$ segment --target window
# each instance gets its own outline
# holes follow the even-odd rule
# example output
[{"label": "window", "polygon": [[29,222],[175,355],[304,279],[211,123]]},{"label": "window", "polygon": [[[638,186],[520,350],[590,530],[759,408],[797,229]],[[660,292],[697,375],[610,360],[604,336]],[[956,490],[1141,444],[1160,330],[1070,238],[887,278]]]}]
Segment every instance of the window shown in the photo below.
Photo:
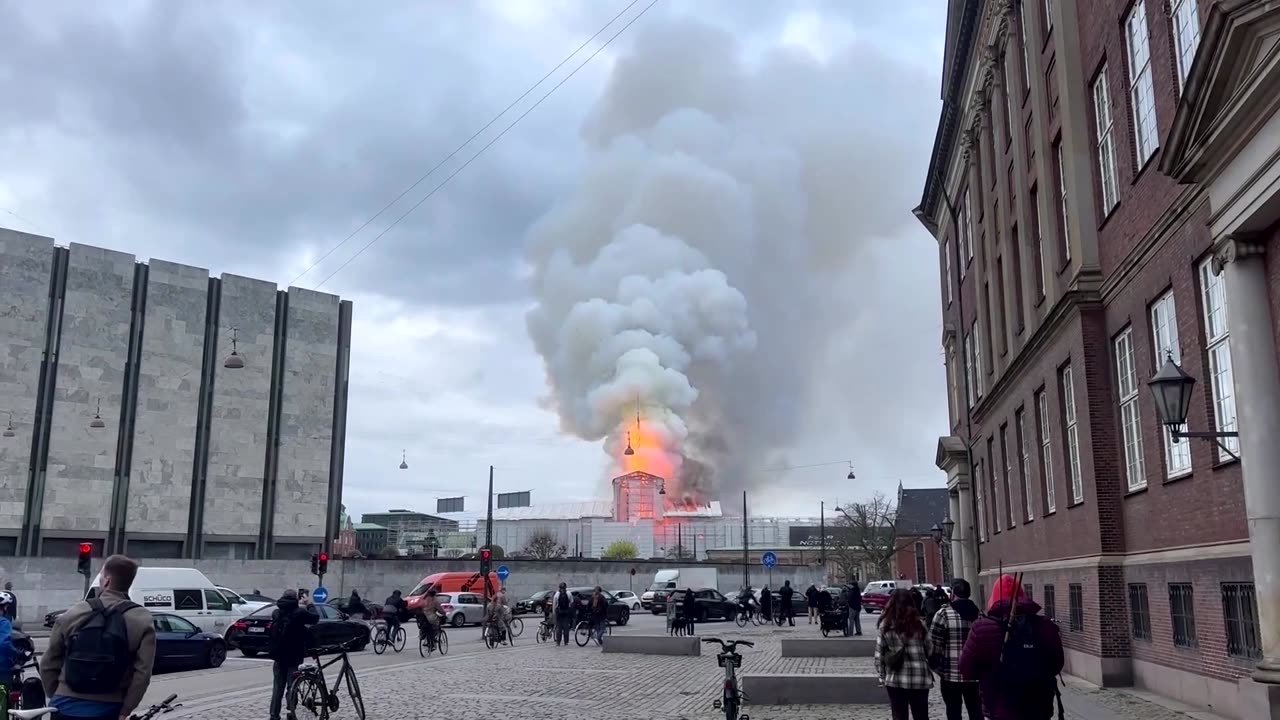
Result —
[{"label": "window", "polygon": [[1065,177],[1064,162],[1061,139],[1054,145],[1054,156],[1058,174],[1058,187],[1059,197],[1062,246],[1062,256],[1064,261],[1071,261],[1071,245],[1070,241],[1068,192]]},{"label": "window", "polygon": [[1044,23],[1047,30],[1052,30],[1053,24],[1054,0],[1045,0],[1044,5]]},{"label": "window", "polygon": [[1082,592],[1082,586],[1079,584],[1069,584],[1069,629],[1074,632],[1082,632],[1084,628],[1084,618]]},{"label": "window", "polygon": [[1026,442],[1025,425],[1025,413],[1023,408],[1018,408],[1015,413],[1017,453],[1019,458],[1019,478],[1024,504],[1025,519],[1029,522],[1034,519],[1032,493],[1028,478],[1029,450]]},{"label": "window", "polygon": [[925,545],[921,542],[915,542],[915,557],[916,583],[922,583],[927,582],[926,574]]},{"label": "window", "polygon": [[1044,585],[1043,591],[1044,595],[1042,607],[1044,617],[1051,619],[1055,619],[1056,615],[1056,607],[1055,588],[1053,584]]},{"label": "window", "polygon": [[[1220,432],[1236,431],[1236,405],[1234,393],[1232,363],[1228,332],[1228,310],[1223,278],[1213,272],[1211,258],[1202,263],[1200,272],[1202,288],[1207,352],[1209,359],[1215,427]],[[1238,438],[1222,438],[1221,442],[1234,453],[1239,454]],[[1218,459],[1223,462],[1231,457],[1227,452],[1218,448]]]},{"label": "window", "polygon": [[981,399],[984,390],[983,385],[983,363],[978,333],[977,323],[975,319],[971,325],[971,336],[973,339],[973,371],[976,382],[976,386],[974,392],[976,398]]},{"label": "window", "polygon": [[948,239],[943,242],[943,250],[944,260],[943,264],[945,277],[946,299],[948,306],[953,300],[952,269],[950,247],[950,240]]},{"label": "window", "polygon": [[[997,300],[996,311],[999,317],[1000,345],[1002,355],[1007,354],[1009,345],[1008,334],[1008,318],[1004,277],[1004,268],[1002,256],[997,256],[995,266],[997,289]],[[1016,243],[1016,225],[1013,231],[1013,239]]]},{"label": "window", "polygon": [[194,624],[179,616],[171,615],[165,615],[163,616],[155,616],[155,628],[157,632],[162,632],[175,633],[185,635],[191,635],[200,631]]},{"label": "window", "polygon": [[953,344],[949,342],[946,350],[947,358],[948,393],[949,395],[950,419],[953,424],[957,422],[960,416],[959,395],[956,370],[957,360]]},{"label": "window", "polygon": [[966,390],[967,405],[971,408],[975,404],[976,400],[975,394],[977,385],[975,379],[976,370],[974,365],[976,360],[974,338],[973,331],[964,337],[964,349],[966,357],[966,373],[967,377]]},{"label": "window", "polygon": [[[1175,303],[1173,294],[1171,290],[1158,299],[1152,306],[1151,315],[1152,331],[1157,371],[1164,364],[1166,356],[1172,356],[1174,362],[1181,363]],[[1167,477],[1172,478],[1190,473],[1192,468],[1191,464],[1190,443],[1185,440],[1175,441],[1167,427],[1162,427],[1165,461]]]},{"label": "window", "polygon": [[[965,253],[966,261],[972,261],[974,256],[973,239],[973,219],[971,193],[969,188],[966,187],[963,206],[960,231],[961,235],[961,250]],[[962,266],[962,279],[963,277],[965,268]]]},{"label": "window", "polygon": [[1260,659],[1262,655],[1256,595],[1254,583],[1221,583],[1221,589],[1224,619],[1227,638],[1227,651],[1229,656],[1251,659]]},{"label": "window", "polygon": [[1054,484],[1048,398],[1046,390],[1042,389],[1037,395],[1036,401],[1039,418],[1039,433],[1042,456],[1042,465],[1041,469],[1045,492],[1045,505],[1048,513],[1056,512],[1056,500]]},{"label": "window", "polygon": [[205,589],[204,592],[206,607],[209,610],[218,610],[229,611],[232,609],[231,604],[225,596],[217,590]]},{"label": "window", "polygon": [[1107,66],[1104,64],[1093,84],[1092,92],[1094,104],[1095,121],[1103,216],[1107,215],[1118,203],[1118,191],[1112,115],[1107,77]]},{"label": "window", "polygon": [[1077,418],[1072,367],[1068,366],[1061,371],[1060,383],[1063,400],[1063,406],[1068,477],[1073,503],[1079,503],[1083,501],[1083,484],[1080,468]]},{"label": "window", "polygon": [[[1020,36],[1020,40],[1022,48],[1022,89],[1024,93],[1029,92],[1030,64],[1030,57],[1031,49],[1027,40],[1027,27],[1026,8],[1024,4],[1019,10]],[[1030,149],[1028,148],[1026,153],[1030,154]]]},{"label": "window", "polygon": [[1151,641],[1151,622],[1148,595],[1146,584],[1128,584],[1128,594],[1132,636],[1136,639]]},{"label": "window", "polygon": [[1168,587],[1173,636],[1173,641],[1176,647],[1193,648],[1197,646],[1193,588],[1191,583],[1170,583]]},{"label": "window", "polygon": [[1034,590],[1033,585],[1023,583],[1023,592],[1026,598],[1030,600],[1034,600]]},{"label": "window", "polygon": [[993,521],[995,533],[1000,533],[1003,528],[1001,517],[1001,506],[1000,479],[1001,471],[995,455],[994,437],[987,439],[987,461],[991,469],[990,473],[991,501],[991,517]]},{"label": "window", "polygon": [[1046,293],[1048,272],[1048,266],[1043,239],[1043,227],[1037,187],[1032,187],[1029,197],[1032,207],[1032,239],[1035,245],[1037,256],[1038,270],[1036,278],[1037,299],[1044,298]]},{"label": "window", "polygon": [[198,589],[175,589],[173,593],[173,607],[177,610],[204,610],[204,603],[202,597],[202,591]]},{"label": "window", "polygon": [[1008,79],[1008,59],[1007,54],[1004,60],[1001,64],[1001,73],[1002,87],[1006,101],[1006,114],[1004,126],[1005,136],[1004,135],[1006,149],[1012,144],[1012,128],[1015,116],[1014,105],[1014,94]]},{"label": "window", "polygon": [[1172,18],[1179,87],[1180,91],[1188,75],[1193,62],[1200,39],[1200,25],[1196,0],[1173,0]]},{"label": "window", "polygon": [[1145,8],[1145,0],[1136,0],[1126,20],[1126,29],[1131,101],[1133,110],[1135,135],[1135,150],[1139,166],[1143,165],[1156,151],[1159,144],[1150,53],[1150,35]]},{"label": "window", "polygon": [[[985,508],[985,488],[983,468],[981,461],[979,461],[977,469],[976,478],[977,482],[976,493],[978,520],[981,541],[986,542],[988,538],[988,526]],[[983,597],[984,593],[980,593],[978,597]]]},{"label": "window", "polygon": [[1008,430],[1008,425],[1000,425],[1000,449],[1004,467],[1003,487],[1005,502],[1003,510],[1006,514],[1008,527],[1016,527],[1016,519],[1013,511],[1012,486],[1013,464],[1013,456],[1009,453],[1007,440]]},{"label": "window", "polygon": [[1138,402],[1139,392],[1139,384],[1135,366],[1132,333],[1132,327],[1128,327],[1114,341],[1120,415],[1127,484],[1129,491],[1140,489],[1146,486],[1140,406]]},{"label": "window", "polygon": [[[994,358],[993,342],[994,328],[990,288],[990,282],[984,282],[982,290],[982,301],[985,314],[986,326],[988,330],[983,339],[986,343],[983,343],[987,358]],[[979,358],[980,369],[990,373],[994,371],[994,363],[989,367],[981,365],[981,352]],[[981,371],[979,374],[980,378],[983,374]],[[983,395],[980,389],[979,396]]]}]

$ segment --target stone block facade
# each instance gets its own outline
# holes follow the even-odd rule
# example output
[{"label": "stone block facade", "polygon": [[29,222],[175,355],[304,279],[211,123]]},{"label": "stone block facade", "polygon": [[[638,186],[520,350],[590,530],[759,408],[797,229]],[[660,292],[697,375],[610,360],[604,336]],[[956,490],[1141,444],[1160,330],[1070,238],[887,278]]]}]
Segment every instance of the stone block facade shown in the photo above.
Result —
[{"label": "stone block facade", "polygon": [[[282,292],[272,283],[231,275],[211,279],[207,270],[159,260],[141,264],[130,254],[79,244],[58,248],[51,239],[0,229],[0,430],[0,556],[73,556],[79,542],[93,542],[96,554],[123,552],[151,558],[272,558],[278,545],[289,558],[303,557],[325,546],[342,488],[341,442],[345,436],[345,388],[350,339],[350,303],[332,295],[296,288]],[[233,345],[244,367],[225,368]]]}]

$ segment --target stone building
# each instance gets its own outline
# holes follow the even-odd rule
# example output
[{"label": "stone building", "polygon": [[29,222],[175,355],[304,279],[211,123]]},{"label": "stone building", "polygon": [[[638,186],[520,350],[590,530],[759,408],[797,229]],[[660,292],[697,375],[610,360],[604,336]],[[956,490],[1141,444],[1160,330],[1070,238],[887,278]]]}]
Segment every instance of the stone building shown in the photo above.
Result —
[{"label": "stone building", "polygon": [[0,555],[73,556],[80,542],[93,542],[96,553],[126,552],[143,558],[305,558],[338,535],[352,304],[332,295],[226,274],[213,279],[206,270],[157,259],[143,264],[129,254],[85,245],[57,246],[47,238],[0,228],[0,479]]},{"label": "stone building", "polygon": [[926,583],[937,585],[947,582],[951,579],[944,571],[942,548],[933,538],[933,527],[944,524],[949,512],[949,491],[945,488],[904,489],[900,483],[895,506],[894,531],[894,579],[907,579],[915,584]]},{"label": "stone building", "polygon": [[[1277,367],[1280,262],[1274,245],[1280,226],[1280,4],[1258,0],[1131,0],[1117,3],[1050,0],[951,0],[948,20],[940,121],[918,216],[938,241],[951,428],[938,444],[938,464],[948,475],[957,567],[985,592],[998,570],[1023,573],[1024,584],[1062,628],[1070,672],[1104,685],[1138,685],[1226,715],[1251,719],[1280,717],[1280,549],[1280,442],[1280,371]],[[1169,359],[1196,381],[1183,430],[1219,438],[1175,438],[1146,386]]]}]

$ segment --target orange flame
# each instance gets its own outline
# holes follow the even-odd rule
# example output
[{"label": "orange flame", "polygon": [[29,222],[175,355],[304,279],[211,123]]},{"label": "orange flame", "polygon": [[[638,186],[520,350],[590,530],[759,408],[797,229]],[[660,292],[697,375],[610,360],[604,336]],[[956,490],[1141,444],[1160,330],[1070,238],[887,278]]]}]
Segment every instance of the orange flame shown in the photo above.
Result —
[{"label": "orange flame", "polygon": [[[644,472],[669,480],[673,478],[675,467],[665,446],[661,435],[657,428],[644,421],[633,422],[623,429],[629,436],[629,443],[635,454],[627,455],[620,448],[618,462],[623,474],[639,471]],[[623,450],[628,445],[622,444]]]}]

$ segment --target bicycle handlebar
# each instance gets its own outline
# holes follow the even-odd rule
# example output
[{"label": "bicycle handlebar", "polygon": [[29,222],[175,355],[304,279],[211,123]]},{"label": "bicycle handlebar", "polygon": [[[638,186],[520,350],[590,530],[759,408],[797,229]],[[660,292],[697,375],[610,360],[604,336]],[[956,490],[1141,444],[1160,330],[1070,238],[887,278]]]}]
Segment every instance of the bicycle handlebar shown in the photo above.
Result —
[{"label": "bicycle handlebar", "polygon": [[706,637],[701,639],[703,643],[717,643],[721,645],[722,649],[731,652],[739,645],[743,645],[749,647],[754,647],[753,641],[743,640],[726,641],[713,637]]}]

